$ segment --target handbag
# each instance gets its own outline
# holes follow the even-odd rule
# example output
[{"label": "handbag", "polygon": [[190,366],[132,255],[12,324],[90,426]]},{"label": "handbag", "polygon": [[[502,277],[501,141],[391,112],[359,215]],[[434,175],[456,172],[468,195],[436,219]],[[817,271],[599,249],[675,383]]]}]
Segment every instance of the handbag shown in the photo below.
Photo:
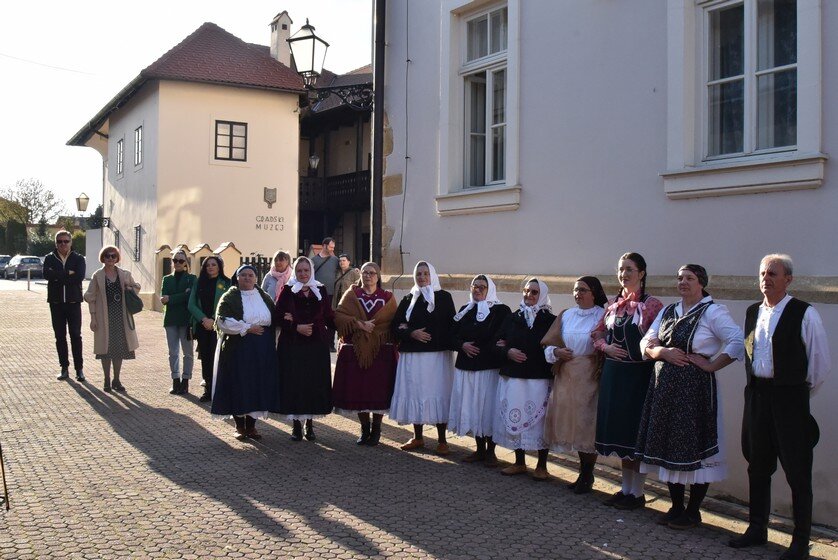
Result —
[{"label": "handbag", "polygon": [[123,286],[123,292],[126,310],[132,315],[139,313],[143,310],[143,302],[136,292],[132,289],[125,289]]}]

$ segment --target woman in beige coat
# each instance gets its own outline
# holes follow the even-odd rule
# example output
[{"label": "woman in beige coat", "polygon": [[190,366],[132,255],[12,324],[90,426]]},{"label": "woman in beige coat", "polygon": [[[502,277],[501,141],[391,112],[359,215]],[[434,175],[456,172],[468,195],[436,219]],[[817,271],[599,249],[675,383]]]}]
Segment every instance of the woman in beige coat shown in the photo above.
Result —
[{"label": "woman in beige coat", "polygon": [[[139,345],[133,321],[129,322],[129,316],[125,305],[124,290],[132,289],[138,292],[141,286],[134,281],[130,272],[115,266],[120,260],[119,249],[113,246],[106,246],[99,252],[99,259],[104,265],[93,274],[83,300],[88,301],[91,320],[90,327],[94,334],[94,352],[97,359],[101,359],[104,373],[104,391],[126,391],[119,378],[123,359],[134,359],[134,352]],[[111,383],[111,365],[113,365],[113,380]]]}]

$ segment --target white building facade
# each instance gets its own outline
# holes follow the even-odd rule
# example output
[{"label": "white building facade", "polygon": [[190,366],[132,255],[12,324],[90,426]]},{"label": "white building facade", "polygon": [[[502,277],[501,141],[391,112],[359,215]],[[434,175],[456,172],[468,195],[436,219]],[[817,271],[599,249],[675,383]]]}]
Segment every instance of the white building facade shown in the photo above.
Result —
[{"label": "white building facade", "polygon": [[[528,274],[548,279],[556,311],[571,304],[572,279],[585,274],[598,275],[612,295],[616,292],[615,265],[622,252],[637,251],[649,262],[649,293],[674,302],[676,272],[681,263],[700,263],[711,273],[710,292],[743,324],[745,307],[761,297],[755,285],[759,261],[766,253],[785,252],[795,258],[795,279],[790,292],[816,305],[832,341],[838,334],[838,266],[832,246],[837,230],[832,215],[838,204],[838,180],[828,171],[835,165],[828,155],[838,150],[838,90],[838,44],[823,30],[838,29],[838,11],[822,0],[639,0],[628,2],[589,0],[428,1],[388,1],[385,103],[387,126],[383,245],[385,274],[409,276],[417,259],[432,262],[459,304],[465,303],[465,285],[475,273],[498,275],[505,302],[518,305],[520,284]],[[838,413],[828,405],[838,397],[838,348],[832,347],[833,374],[812,401],[812,410],[822,429],[814,467],[815,522],[833,524],[838,515],[838,466],[829,458],[838,452]],[[739,444],[745,373],[740,363],[720,371],[726,453],[730,460],[730,477],[710,490],[747,500],[747,475]],[[775,476],[774,507],[779,513],[790,513],[790,496],[781,472]],[[396,287],[410,286],[406,278],[397,278]]]}]

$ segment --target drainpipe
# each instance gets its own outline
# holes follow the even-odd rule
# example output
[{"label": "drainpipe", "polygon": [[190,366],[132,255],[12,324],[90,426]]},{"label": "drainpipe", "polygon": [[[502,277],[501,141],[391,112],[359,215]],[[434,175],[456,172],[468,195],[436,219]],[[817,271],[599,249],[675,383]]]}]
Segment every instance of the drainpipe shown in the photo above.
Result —
[{"label": "drainpipe", "polygon": [[375,0],[374,40],[375,44],[373,63],[374,73],[373,137],[373,143],[371,199],[371,223],[370,238],[371,246],[370,255],[372,261],[381,264],[382,256],[382,202],[383,185],[384,99],[385,23],[386,9],[386,0]]}]

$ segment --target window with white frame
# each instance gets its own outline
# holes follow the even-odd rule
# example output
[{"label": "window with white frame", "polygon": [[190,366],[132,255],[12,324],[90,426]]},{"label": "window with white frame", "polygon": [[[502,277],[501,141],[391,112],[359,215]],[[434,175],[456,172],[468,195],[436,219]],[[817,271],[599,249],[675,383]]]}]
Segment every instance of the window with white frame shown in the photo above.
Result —
[{"label": "window with white frame", "polygon": [[712,6],[706,10],[707,61],[706,82],[706,158],[737,156],[767,150],[787,149],[795,146],[797,125],[797,0],[745,0]]},{"label": "window with white frame", "polygon": [[465,57],[460,71],[464,84],[464,187],[474,187],[504,183],[506,176],[507,72],[508,18],[508,7],[504,6],[471,17],[465,21],[464,50]]},{"label": "window with white frame", "polygon": [[142,164],[143,156],[143,128],[144,127],[140,126],[134,130],[134,167],[138,166]]},{"label": "window with white frame", "polygon": [[116,144],[116,175],[122,175],[124,167],[124,139],[119,139]]},{"label": "window with white frame", "polygon": [[662,174],[666,195],[671,198],[688,198],[817,188],[823,184],[827,155],[822,152],[823,6],[821,0],[672,0],[667,3],[667,46],[668,50],[667,97],[667,168]]}]

